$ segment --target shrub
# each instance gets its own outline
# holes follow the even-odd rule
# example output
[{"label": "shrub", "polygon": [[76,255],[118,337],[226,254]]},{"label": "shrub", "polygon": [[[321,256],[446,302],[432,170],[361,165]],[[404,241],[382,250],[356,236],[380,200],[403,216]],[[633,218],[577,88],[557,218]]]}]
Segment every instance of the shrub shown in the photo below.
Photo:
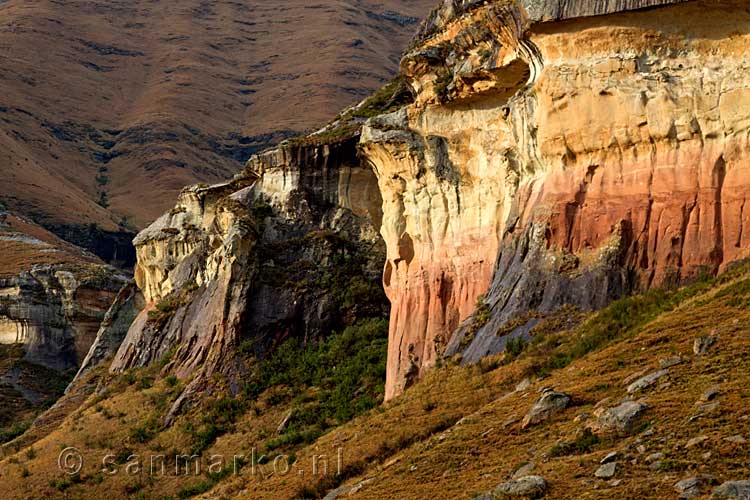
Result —
[{"label": "shrub", "polygon": [[130,433],[131,438],[138,443],[146,443],[152,440],[155,435],[157,434],[161,427],[157,418],[152,416],[144,421],[142,424],[132,429]]},{"label": "shrub", "polygon": [[516,337],[518,338],[509,339],[506,344],[505,350],[506,354],[510,359],[517,358],[526,348],[528,344],[522,337]]},{"label": "shrub", "polygon": [[185,487],[178,492],[177,497],[180,499],[187,499],[199,495],[208,491],[216,484],[213,480],[205,480],[195,484]]},{"label": "shrub", "polygon": [[[375,407],[383,399],[388,330],[387,320],[380,318],[370,318],[359,322],[319,343],[304,346],[294,339],[287,342],[266,360],[261,362],[256,376],[245,388],[246,394],[259,394],[273,387],[287,387],[300,396],[297,402],[305,402],[304,409],[293,412],[285,434],[269,443],[271,449],[311,441],[334,425],[345,422]],[[286,392],[277,391],[268,398],[268,404],[278,403],[288,396]]]},{"label": "shrub", "polygon": [[5,443],[11,441],[24,433],[28,430],[31,425],[31,421],[28,421],[15,424],[9,429],[4,430],[0,430],[0,443]]},{"label": "shrub", "polygon": [[153,379],[149,377],[143,377],[139,380],[138,389],[141,390],[150,389],[153,385]]},{"label": "shrub", "polygon": [[600,441],[599,437],[588,428],[586,428],[580,433],[573,442],[568,442],[558,443],[553,446],[549,453],[550,457],[558,457],[565,456],[577,453],[581,454],[590,452]]}]

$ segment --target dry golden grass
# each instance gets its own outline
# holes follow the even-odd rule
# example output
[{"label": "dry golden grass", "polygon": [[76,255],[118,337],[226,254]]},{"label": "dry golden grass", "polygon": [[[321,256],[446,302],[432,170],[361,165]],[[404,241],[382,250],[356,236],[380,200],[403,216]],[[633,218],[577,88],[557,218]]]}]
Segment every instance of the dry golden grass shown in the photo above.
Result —
[{"label": "dry golden grass", "polygon": [[[278,452],[295,457],[289,474],[274,473],[271,465],[257,470],[246,464],[239,475],[217,478],[218,484],[202,498],[264,498],[283,499],[321,496],[337,486],[369,481],[348,498],[381,499],[394,498],[469,499],[507,479],[520,465],[531,461],[550,484],[550,499],[616,498],[675,499],[674,482],[698,473],[711,473],[721,480],[750,478],[748,447],[724,440],[732,435],[750,436],[750,412],[747,408],[750,376],[745,361],[750,353],[749,287],[742,276],[708,289],[699,288],[673,311],[662,314],[616,340],[537,380],[525,391],[515,392],[516,384],[531,373],[551,354],[542,341],[505,365],[500,357],[467,368],[450,364],[435,371],[401,397],[325,434],[310,446],[280,448],[268,454],[272,460]],[[177,497],[190,486],[213,486],[206,474],[198,478],[102,475],[101,456],[128,448],[141,456],[189,449],[192,440],[184,425],[199,418],[204,410],[194,407],[173,426],[146,443],[134,442],[132,430],[154,416],[161,417],[178,391],[157,374],[157,367],[131,376],[131,386],[121,378],[111,378],[107,397],[92,395],[59,426],[33,443],[26,436],[17,452],[0,463],[6,498],[150,498]],[[659,369],[659,360],[680,354],[686,362],[672,367],[667,382],[641,394],[650,407],[634,434],[618,437],[605,436],[586,453],[554,457],[549,452],[555,444],[572,440],[585,426],[597,403],[606,400],[613,407],[627,396],[623,380],[637,372]],[[285,404],[272,405],[268,392],[236,422],[234,429],[217,440],[205,455],[249,455],[255,446],[261,456],[289,407]],[[574,405],[547,422],[522,431],[519,424],[544,385],[572,394]],[[65,445],[80,448],[86,460],[80,482],[60,491],[52,482],[66,478],[57,470],[56,457]],[[618,461],[617,484],[593,478],[600,459],[615,449],[625,456]],[[692,422],[688,420],[699,412],[696,402],[706,388],[719,386],[718,407]],[[719,340],[707,355],[697,357],[691,352],[695,337],[714,332]],[[316,455],[329,456],[329,475],[312,476],[311,466]],[[651,471],[644,457],[657,451],[665,455],[660,469]],[[337,449],[343,450],[343,476],[335,476]],[[155,377],[154,387],[139,389],[139,377]],[[687,448],[687,441],[703,434],[709,438],[698,446]],[[579,329],[562,335],[562,342],[574,343]],[[712,297],[719,289],[728,291],[724,296]],[[216,400],[218,392],[205,395]],[[30,459],[28,445],[35,449]]]}]

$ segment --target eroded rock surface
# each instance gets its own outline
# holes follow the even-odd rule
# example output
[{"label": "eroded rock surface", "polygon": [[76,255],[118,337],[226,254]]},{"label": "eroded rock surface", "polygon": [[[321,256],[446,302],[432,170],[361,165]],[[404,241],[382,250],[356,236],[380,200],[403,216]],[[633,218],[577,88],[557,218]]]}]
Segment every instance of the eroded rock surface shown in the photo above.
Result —
[{"label": "eroded rock surface", "polygon": [[498,485],[492,492],[494,498],[539,498],[544,497],[548,489],[548,484],[546,480],[540,476],[533,475],[524,477]]},{"label": "eroded rock surface", "polygon": [[[415,92],[415,103],[396,113],[372,119],[362,133],[361,149],[376,171],[383,199],[382,233],[389,251],[383,281],[393,305],[386,397],[397,395],[443,354],[462,353],[464,361],[474,361],[503,348],[494,336],[502,324],[525,310],[550,311],[566,303],[593,310],[633,290],[680,282],[703,272],[717,272],[730,262],[747,257],[750,240],[744,209],[750,181],[742,172],[747,164],[750,94],[746,53],[750,16],[739,2],[628,1],[572,2],[517,1],[463,2],[445,1],[427,22],[402,62],[402,72]],[[479,325],[469,318],[481,294],[490,312]]]},{"label": "eroded rock surface", "polygon": [[245,171],[229,182],[212,186],[193,186],[183,191],[176,206],[135,238],[138,260],[134,275],[146,305],[133,322],[110,367],[115,372],[163,361],[165,371],[193,380],[174,407],[174,411],[213,374],[228,375],[231,390],[239,390],[243,375],[250,370],[246,358],[259,358],[292,337],[304,343],[316,340],[366,317],[384,317],[388,304],[379,284],[385,252],[376,228],[381,218],[381,201],[374,173],[360,164],[356,154],[356,137],[321,144],[287,144],[251,159]]},{"label": "eroded rock surface", "polygon": [[96,337],[99,325],[121,287],[127,282],[126,278],[110,267],[93,264],[47,264],[37,265],[15,277],[0,279],[0,344],[22,344],[27,361],[61,372],[78,368],[86,356]]}]

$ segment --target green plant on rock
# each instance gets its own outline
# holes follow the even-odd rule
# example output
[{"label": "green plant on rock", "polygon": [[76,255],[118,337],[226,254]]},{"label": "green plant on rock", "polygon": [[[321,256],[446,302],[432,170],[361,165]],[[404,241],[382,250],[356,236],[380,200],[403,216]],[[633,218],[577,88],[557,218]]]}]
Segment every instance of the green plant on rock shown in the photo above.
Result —
[{"label": "green plant on rock", "polygon": [[293,339],[282,345],[274,354],[259,364],[256,377],[248,384],[248,395],[258,394],[275,386],[291,388],[292,392],[306,396],[298,398],[298,404],[303,404],[300,411],[293,412],[284,434],[266,445],[270,449],[310,442],[333,426],[348,421],[374,407],[383,399],[388,330],[388,321],[382,318],[368,318],[355,324],[321,342],[305,346]]}]

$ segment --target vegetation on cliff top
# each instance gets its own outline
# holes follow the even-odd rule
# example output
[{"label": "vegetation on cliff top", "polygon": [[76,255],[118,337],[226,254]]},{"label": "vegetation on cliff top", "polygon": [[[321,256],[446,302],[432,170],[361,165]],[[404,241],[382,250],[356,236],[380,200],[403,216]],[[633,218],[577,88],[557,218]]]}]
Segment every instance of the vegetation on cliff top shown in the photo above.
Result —
[{"label": "vegetation on cliff top", "polygon": [[288,140],[286,144],[293,147],[297,147],[321,145],[345,141],[358,135],[362,125],[367,119],[394,111],[403,106],[403,101],[398,97],[405,92],[405,78],[399,75],[376,91],[361,103],[355,106],[351,106],[320,131]]}]

